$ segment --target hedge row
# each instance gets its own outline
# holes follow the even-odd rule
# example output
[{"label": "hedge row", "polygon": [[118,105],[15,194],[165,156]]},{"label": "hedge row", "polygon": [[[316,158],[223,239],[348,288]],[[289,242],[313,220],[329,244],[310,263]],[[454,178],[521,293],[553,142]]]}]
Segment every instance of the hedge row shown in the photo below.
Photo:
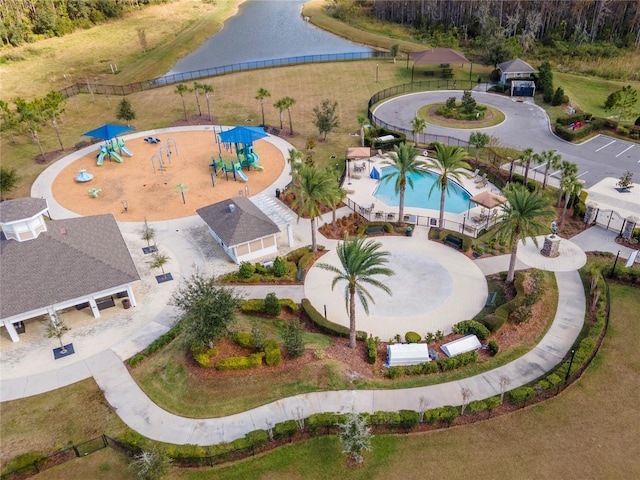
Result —
[{"label": "hedge row", "polygon": [[265,356],[265,352],[258,352],[248,356],[236,357],[229,357],[221,360],[215,363],[215,368],[222,371],[227,370],[237,370],[255,368],[262,365],[262,360]]},{"label": "hedge row", "polygon": [[435,361],[431,361],[409,366],[394,366],[390,367],[384,372],[388,379],[395,379],[405,375],[426,375],[436,373],[440,371],[444,372],[453,370],[477,362],[479,354],[475,351],[471,351],[452,357],[445,358]]},{"label": "hedge row", "polygon": [[269,339],[265,341],[265,351],[264,349],[265,357],[265,363],[269,366],[276,366],[280,364],[282,357],[280,347],[278,343],[275,340]]},{"label": "hedge row", "polygon": [[395,231],[395,227],[391,223],[379,221],[374,221],[372,222],[366,222],[362,224],[358,227],[357,234],[359,236],[365,236],[365,231],[370,227],[379,226],[383,227],[386,233],[392,233]]},{"label": "hedge row", "polygon": [[[240,310],[244,313],[248,314],[257,313],[265,313],[265,299],[255,298],[254,299],[242,300],[240,302]],[[278,300],[282,308],[287,308],[291,313],[296,313],[299,311],[299,307],[293,299],[283,298]]]},{"label": "hedge row", "polygon": [[153,354],[161,348],[172,342],[179,334],[181,332],[182,326],[181,322],[177,322],[170,330],[153,341],[147,348],[135,355],[128,360],[129,366],[133,368],[148,356]]},{"label": "hedge row", "polygon": [[430,238],[434,238],[440,241],[442,241],[448,236],[454,237],[462,240],[462,251],[465,252],[469,250],[472,246],[473,241],[473,237],[468,236],[452,230],[443,229],[439,231],[433,227],[429,232]]},{"label": "hedge row", "polygon": [[[349,328],[343,326],[335,323],[328,320],[313,307],[309,300],[305,298],[301,303],[303,309],[313,323],[323,332],[331,335],[335,335],[340,337],[349,338],[350,332]],[[356,339],[363,341],[367,339],[367,333],[359,330],[356,333]]]},{"label": "hedge row", "polygon": [[454,333],[459,334],[465,335],[470,334],[476,335],[481,341],[488,337],[491,333],[487,327],[481,323],[473,320],[467,320],[458,323],[454,325],[453,329]]}]

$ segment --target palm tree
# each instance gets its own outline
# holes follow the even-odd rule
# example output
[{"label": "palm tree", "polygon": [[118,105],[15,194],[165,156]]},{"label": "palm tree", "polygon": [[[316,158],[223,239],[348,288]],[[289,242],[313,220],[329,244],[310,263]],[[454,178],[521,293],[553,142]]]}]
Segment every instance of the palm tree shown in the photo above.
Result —
[{"label": "palm tree", "polygon": [[294,180],[296,171],[302,164],[302,160],[303,156],[302,152],[301,152],[294,148],[288,150],[289,155],[288,160],[292,177],[292,181]]},{"label": "palm tree", "polygon": [[279,110],[280,129],[283,129],[283,112],[287,107],[287,103],[286,98],[288,97],[283,97],[273,104],[274,107]]},{"label": "palm tree", "polygon": [[207,105],[208,115],[209,121],[212,121],[210,105],[210,97],[213,93],[214,89],[212,85],[206,84],[200,84],[200,87],[204,93]]},{"label": "palm tree", "polygon": [[374,298],[364,285],[372,285],[391,295],[391,290],[383,283],[374,277],[378,275],[391,276],[395,273],[389,268],[385,266],[388,262],[389,252],[379,251],[382,245],[377,242],[359,237],[350,239],[346,238],[338,244],[336,252],[341,263],[342,269],[332,265],[320,263],[319,267],[337,274],[332,281],[332,291],[338,282],[345,281],[345,305],[349,315],[350,325],[349,348],[356,348],[356,306],[355,299],[357,295],[364,310],[368,315],[369,311],[368,301],[375,303]]},{"label": "palm tree", "polygon": [[186,121],[187,118],[187,113],[186,106],[184,98],[184,94],[189,92],[190,90],[187,86],[187,85],[181,83],[177,85],[174,91],[174,92],[180,95],[182,101],[184,113],[184,117]]},{"label": "palm tree", "polygon": [[332,209],[332,224],[334,232],[335,233],[337,223],[336,218],[336,211],[338,206],[347,196],[347,192],[336,183],[335,185],[335,189],[332,193],[328,201]]},{"label": "palm tree", "polygon": [[201,108],[200,104],[199,99],[200,92],[202,88],[202,84],[198,82],[194,82],[192,92],[193,90],[196,101],[199,114],[199,116],[202,116]]},{"label": "palm tree", "polygon": [[368,123],[368,119],[365,115],[359,114],[357,117],[357,121],[359,125],[360,129],[361,148],[365,146],[365,137],[364,126]]},{"label": "palm tree", "polygon": [[537,190],[529,192],[527,188],[516,184],[513,184],[503,192],[507,201],[501,207],[503,211],[502,222],[498,225],[495,235],[500,242],[505,241],[511,245],[511,255],[506,282],[511,284],[514,280],[518,243],[521,238],[524,244],[526,237],[533,237],[534,244],[537,246],[536,236],[548,230],[548,226],[540,220],[553,217],[555,213],[548,209],[549,204],[541,192]]},{"label": "palm tree", "polygon": [[556,207],[560,207],[562,201],[563,193],[563,186],[566,178],[572,175],[577,175],[578,170],[578,166],[574,163],[566,160],[563,160],[560,165],[561,173],[560,185],[557,198]]},{"label": "palm tree", "polygon": [[479,164],[479,155],[480,149],[485,148],[490,142],[490,136],[482,132],[476,131],[471,133],[469,139],[469,143],[474,146],[475,150],[475,158],[476,168]]},{"label": "palm tree", "polygon": [[262,126],[266,125],[265,124],[264,107],[264,99],[269,97],[271,96],[270,92],[263,88],[259,88],[256,95],[255,99],[260,101],[262,116]]},{"label": "palm tree", "polygon": [[395,191],[399,198],[399,223],[402,224],[404,216],[404,206],[405,192],[407,184],[413,189],[414,184],[411,174],[424,174],[427,164],[425,161],[418,159],[419,152],[414,148],[404,143],[394,146],[394,152],[390,154],[388,158],[381,163],[393,166],[391,173],[385,174],[382,179],[385,183],[395,179]]},{"label": "palm tree", "polygon": [[436,187],[441,190],[439,221],[439,229],[444,228],[444,218],[445,196],[449,189],[449,181],[454,180],[461,183],[462,177],[471,178],[471,173],[469,172],[470,166],[465,160],[467,153],[462,147],[452,146],[446,146],[440,143],[436,143],[434,147],[436,155],[435,158],[428,158],[426,162],[429,169],[435,170],[438,178],[431,188],[428,194],[430,197]]},{"label": "palm tree", "polygon": [[282,99],[285,108],[287,109],[290,126],[290,134],[293,135],[293,131],[291,113],[291,107],[296,103],[295,99],[292,98],[287,96]]},{"label": "palm tree", "polygon": [[411,121],[410,123],[414,140],[414,146],[417,147],[418,145],[418,135],[423,133],[426,129],[426,122],[423,118],[416,115]]},{"label": "palm tree", "polygon": [[556,153],[554,150],[550,150],[546,151],[543,151],[539,154],[535,154],[533,160],[538,164],[545,164],[545,168],[542,189],[545,190],[547,185],[548,179],[548,175],[550,168],[559,168],[561,163],[562,159],[561,155]]},{"label": "palm tree", "polygon": [[292,186],[290,188],[294,196],[292,204],[292,208],[297,211],[298,221],[304,213],[310,217],[312,241],[312,251],[317,253],[316,226],[316,219],[322,215],[320,204],[329,204],[332,195],[335,188],[335,179],[329,170],[319,170],[313,165],[309,165],[303,164],[296,172]]},{"label": "palm tree", "polygon": [[580,194],[583,187],[583,183],[575,174],[571,174],[564,178],[562,184],[562,188],[565,193],[565,200],[561,217],[560,221],[560,225],[564,224],[565,217],[568,206],[571,199]]},{"label": "palm tree", "polygon": [[521,159],[523,163],[524,161],[525,166],[525,170],[524,174],[523,185],[527,185],[528,176],[529,172],[530,165],[534,155],[534,150],[530,147],[523,150]]}]

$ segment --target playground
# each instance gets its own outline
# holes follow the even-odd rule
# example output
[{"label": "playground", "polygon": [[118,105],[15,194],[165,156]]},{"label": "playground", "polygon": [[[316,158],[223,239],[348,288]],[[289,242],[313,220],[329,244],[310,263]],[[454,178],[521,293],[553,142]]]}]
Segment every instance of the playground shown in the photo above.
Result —
[{"label": "playground", "polygon": [[[252,145],[251,160],[240,161],[233,145],[222,143],[219,147],[211,130],[180,130],[165,130],[150,137],[145,132],[118,138],[114,141],[133,155],[118,154],[120,160],[104,154],[104,142],[94,144],[86,153],[64,167],[56,176],[51,188],[55,200],[63,207],[80,215],[90,215],[112,213],[118,221],[159,221],[195,215],[195,209],[232,197],[252,196],[273,185],[283,172],[286,163],[282,152],[268,138],[256,140]],[[94,177],[88,181],[75,181],[81,170]],[[236,171],[235,181],[233,167],[243,163],[241,172]],[[212,156],[218,166],[212,168]],[[160,141],[149,142],[149,137]]]}]

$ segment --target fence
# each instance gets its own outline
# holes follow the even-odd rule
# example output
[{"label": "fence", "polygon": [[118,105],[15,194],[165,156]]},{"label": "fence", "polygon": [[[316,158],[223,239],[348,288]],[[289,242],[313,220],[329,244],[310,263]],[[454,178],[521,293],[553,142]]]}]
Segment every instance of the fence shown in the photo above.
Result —
[{"label": "fence", "polygon": [[118,95],[122,96],[187,81],[197,80],[232,73],[269,68],[289,66],[311,63],[323,63],[341,61],[348,61],[389,57],[389,52],[356,52],[337,54],[326,54],[299,56],[268,60],[248,62],[204,69],[159,77],[155,79],[122,85],[99,84],[86,82],[74,84],[59,91],[67,98],[81,93],[88,94]]}]

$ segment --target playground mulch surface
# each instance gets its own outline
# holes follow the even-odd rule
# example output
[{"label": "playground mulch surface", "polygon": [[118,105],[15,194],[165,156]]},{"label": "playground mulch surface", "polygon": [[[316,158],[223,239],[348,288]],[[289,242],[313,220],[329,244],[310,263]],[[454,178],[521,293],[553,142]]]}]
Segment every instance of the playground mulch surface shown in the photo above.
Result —
[{"label": "playground mulch surface", "polygon": [[[174,132],[160,136],[161,144],[148,144],[141,138],[126,140],[126,146],[133,154],[132,158],[124,155],[122,164],[105,158],[102,166],[96,166],[97,143],[95,151],[77,160],[62,170],[53,182],[52,191],[57,202],[65,208],[81,215],[91,215],[112,213],[118,221],[159,221],[195,215],[196,209],[230,198],[248,194],[252,196],[272,186],[284,169],[285,159],[277,148],[265,140],[259,140],[254,143],[254,150],[259,156],[259,165],[264,166],[263,170],[244,170],[249,182],[234,181],[230,172],[228,182],[219,170],[212,183],[210,163],[212,155],[218,156],[218,146],[214,141],[211,131]],[[171,165],[165,161],[166,171],[160,172],[156,161],[154,174],[151,159],[166,142],[168,138],[174,139],[178,150],[171,157]],[[95,176],[91,181],[84,183],[75,183],[75,177],[82,168]],[[225,151],[224,146],[221,151],[226,164],[236,160],[235,153]],[[100,189],[98,197],[94,198],[87,192],[91,189]],[[178,184],[186,185],[184,192],[184,203]],[[125,213],[123,201],[128,205]]]}]

